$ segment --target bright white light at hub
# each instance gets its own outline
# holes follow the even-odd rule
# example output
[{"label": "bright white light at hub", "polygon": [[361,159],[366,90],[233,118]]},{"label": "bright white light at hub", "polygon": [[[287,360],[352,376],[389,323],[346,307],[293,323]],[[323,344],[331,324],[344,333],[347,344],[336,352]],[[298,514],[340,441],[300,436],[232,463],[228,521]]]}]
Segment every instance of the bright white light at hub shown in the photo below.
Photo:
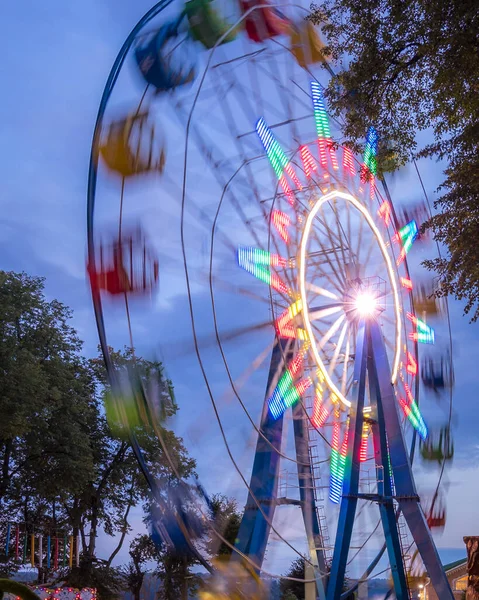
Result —
[{"label": "bright white light at hub", "polygon": [[363,293],[357,296],[355,300],[355,305],[358,312],[363,316],[368,316],[372,314],[376,308],[377,304],[376,299],[371,294]]}]

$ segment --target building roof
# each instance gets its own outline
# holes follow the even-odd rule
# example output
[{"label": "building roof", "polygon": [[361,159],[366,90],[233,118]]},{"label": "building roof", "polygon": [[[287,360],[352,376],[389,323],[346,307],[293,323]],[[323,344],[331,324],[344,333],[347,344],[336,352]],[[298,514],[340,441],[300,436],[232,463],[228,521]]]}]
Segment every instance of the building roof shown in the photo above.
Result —
[{"label": "building roof", "polygon": [[447,572],[452,570],[466,563],[467,562],[467,558],[463,558],[454,562],[444,565],[444,570]]}]

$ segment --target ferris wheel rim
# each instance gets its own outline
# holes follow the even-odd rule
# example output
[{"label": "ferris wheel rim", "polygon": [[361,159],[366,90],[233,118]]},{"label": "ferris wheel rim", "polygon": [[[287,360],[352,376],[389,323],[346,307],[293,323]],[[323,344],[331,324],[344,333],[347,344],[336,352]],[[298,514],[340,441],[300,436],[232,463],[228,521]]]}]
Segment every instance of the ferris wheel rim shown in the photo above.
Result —
[{"label": "ferris wheel rim", "polygon": [[303,322],[311,345],[311,349],[318,367],[321,371],[330,389],[347,409],[351,407],[351,403],[339,389],[330,376],[322,360],[315,341],[315,336],[310,322],[306,288],[306,249],[313,220],[323,204],[338,197],[350,203],[363,215],[375,237],[381,251],[387,270],[393,294],[396,323],[395,331],[396,335],[395,350],[391,375],[391,382],[394,386],[397,379],[401,352],[401,333],[402,335],[400,300],[396,279],[396,274],[384,241],[369,212],[364,205],[351,194],[337,190],[332,191],[319,197],[307,217],[300,242],[299,263],[299,282],[302,305]]}]

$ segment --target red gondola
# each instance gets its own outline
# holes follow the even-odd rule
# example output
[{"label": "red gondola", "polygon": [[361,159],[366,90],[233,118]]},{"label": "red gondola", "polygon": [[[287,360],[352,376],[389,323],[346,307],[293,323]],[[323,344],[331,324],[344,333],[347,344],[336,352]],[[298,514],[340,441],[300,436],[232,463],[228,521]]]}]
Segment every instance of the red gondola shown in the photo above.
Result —
[{"label": "red gondola", "polygon": [[140,229],[131,234],[122,234],[120,238],[107,245],[100,242],[98,253],[98,259],[89,263],[87,268],[92,289],[99,292],[105,292],[113,296],[125,294],[147,295],[157,286],[159,279],[159,262],[148,247],[147,243]]}]

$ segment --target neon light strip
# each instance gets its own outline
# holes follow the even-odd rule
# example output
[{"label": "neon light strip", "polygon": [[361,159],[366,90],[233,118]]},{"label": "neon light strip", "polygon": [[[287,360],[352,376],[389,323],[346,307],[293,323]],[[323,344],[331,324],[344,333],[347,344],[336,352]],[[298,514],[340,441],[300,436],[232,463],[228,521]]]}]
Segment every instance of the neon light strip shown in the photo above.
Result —
[{"label": "neon light strip", "polygon": [[369,437],[369,425],[365,422],[363,422],[363,428],[361,440],[360,451],[360,462],[365,462],[367,459],[368,435]]},{"label": "neon light strip", "polygon": [[273,393],[268,401],[269,409],[272,415],[275,419],[279,418],[287,408],[295,404],[312,384],[312,380],[308,377],[303,379],[294,386],[294,378],[301,370],[304,358],[308,349],[309,345],[305,344],[301,350],[292,360],[282,375]]},{"label": "neon light strip", "polygon": [[406,254],[408,253],[411,248],[413,243],[418,235],[418,228],[416,222],[413,220],[400,229],[397,235],[397,239],[401,239],[403,246],[399,256],[397,260],[397,267],[401,264],[405,258]]},{"label": "neon light strip", "polygon": [[313,105],[316,128],[318,139],[320,162],[323,167],[327,166],[326,148],[328,148],[333,167],[336,171],[339,167],[338,166],[335,150],[330,141],[331,136],[328,117],[325,106],[323,94],[318,82],[314,81],[311,81],[311,93]]},{"label": "neon light strip", "polygon": [[291,223],[290,217],[285,213],[279,210],[274,209],[271,214],[271,220],[273,223],[282,239],[288,244],[289,242],[289,234],[287,230]]},{"label": "neon light strip", "polygon": [[316,171],[318,167],[311,154],[307,146],[300,146],[300,155],[302,160],[303,166],[305,173],[308,178],[311,176],[312,172]]},{"label": "neon light strip", "polygon": [[348,442],[349,418],[346,425],[346,432],[340,449],[339,446],[339,420],[335,421],[333,431],[332,449],[331,453],[330,472],[330,488],[329,495],[331,502],[336,504],[340,501],[342,493],[347,455]]},{"label": "neon light strip", "polygon": [[350,194],[335,190],[319,198],[309,213],[304,226],[300,247],[299,258],[299,277],[300,293],[303,304],[303,322],[309,339],[312,343],[311,348],[316,364],[322,373],[329,388],[347,408],[352,404],[341,392],[328,373],[321,356],[318,346],[314,341],[314,335],[307,303],[307,287],[313,289],[306,281],[307,251],[308,241],[312,225],[319,210],[323,204],[335,198],[339,198],[348,202],[363,215],[376,238],[385,262],[390,282],[394,306],[394,313],[396,321],[395,344],[395,352],[392,365],[392,383],[396,383],[401,355],[401,316],[398,287],[395,272],[388,250],[379,230],[365,206]]},{"label": "neon light strip", "polygon": [[302,311],[302,303],[300,299],[289,306],[275,321],[275,327],[278,337],[296,339],[307,340],[307,333],[301,328],[297,327],[294,323],[294,319]]},{"label": "neon light strip", "polygon": [[317,385],[314,400],[312,418],[312,422],[315,427],[319,428],[323,427],[327,420],[329,415],[329,411],[324,404],[323,397],[323,393],[321,388]]},{"label": "neon light strip", "polygon": [[413,284],[411,280],[407,278],[401,277],[400,281],[402,286],[411,291],[413,288]]},{"label": "neon light strip", "polygon": [[251,247],[238,247],[237,256],[239,266],[253,275],[260,280],[269,285],[279,292],[288,293],[288,288],[278,275],[272,272],[270,266],[281,266],[283,267],[287,265],[287,260],[279,256],[257,248]]},{"label": "neon light strip", "polygon": [[433,328],[429,326],[423,321],[411,313],[407,312],[407,317],[413,324],[416,328],[416,332],[410,334],[409,337],[415,341],[422,342],[420,343],[434,344],[435,340],[435,333]]},{"label": "neon light strip", "polygon": [[344,172],[348,173],[353,176],[356,174],[355,168],[354,165],[354,161],[352,152],[349,148],[345,147],[343,149],[343,168]]},{"label": "neon light strip", "polygon": [[331,501],[336,504],[340,502],[342,491],[342,482],[339,477],[340,466],[339,453],[339,447],[340,443],[339,441],[340,429],[339,416],[337,416],[333,425],[332,446],[330,461],[330,482],[329,497]]},{"label": "neon light strip", "polygon": [[363,160],[363,165],[373,176],[376,175],[377,169],[377,159],[378,135],[374,127],[369,127],[366,137],[366,143]]},{"label": "neon light strip", "polygon": [[413,376],[416,376],[417,374],[418,369],[416,360],[414,358],[410,352],[408,350],[407,355],[407,366],[406,368],[407,372]]},{"label": "neon light strip", "polygon": [[387,227],[388,226],[389,226],[391,219],[391,207],[388,201],[383,201],[378,211],[378,215],[383,219]]},{"label": "neon light strip", "polygon": [[290,203],[294,203],[294,195],[284,175],[285,172],[291,179],[300,191],[302,186],[292,166],[285,153],[262,117],[256,123],[256,130],[266,152],[269,160]]}]

